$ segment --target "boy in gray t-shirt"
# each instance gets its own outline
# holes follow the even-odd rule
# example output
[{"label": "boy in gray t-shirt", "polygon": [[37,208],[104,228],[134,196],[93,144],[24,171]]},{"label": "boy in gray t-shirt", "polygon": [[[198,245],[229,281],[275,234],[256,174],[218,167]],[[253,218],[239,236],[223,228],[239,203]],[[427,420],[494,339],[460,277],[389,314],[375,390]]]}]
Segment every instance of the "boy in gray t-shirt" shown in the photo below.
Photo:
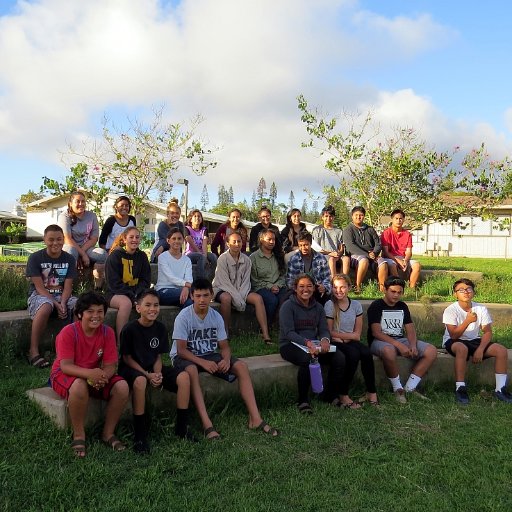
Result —
[{"label": "boy in gray t-shirt", "polygon": [[199,378],[199,372],[204,371],[228,380],[230,374],[238,378],[240,394],[246,405],[249,414],[248,429],[259,430],[274,437],[279,434],[277,430],[266,423],[261,417],[256,401],[249,371],[246,363],[231,356],[231,352],[224,327],[223,319],[218,312],[210,308],[210,303],[213,297],[213,288],[211,282],[204,278],[199,278],[192,283],[191,290],[193,305],[183,309],[175,319],[173,334],[173,343],[170,353],[175,369],[186,371],[189,375],[191,384],[191,394],[204,429],[204,436],[208,439],[219,439],[220,435],[213,425],[207,413]]}]

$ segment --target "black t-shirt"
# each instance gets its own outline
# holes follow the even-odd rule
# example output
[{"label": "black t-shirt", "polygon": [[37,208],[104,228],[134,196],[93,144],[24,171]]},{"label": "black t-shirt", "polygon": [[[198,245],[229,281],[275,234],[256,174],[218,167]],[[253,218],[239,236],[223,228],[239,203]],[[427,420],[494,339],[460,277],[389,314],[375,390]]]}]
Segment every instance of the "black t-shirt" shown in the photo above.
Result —
[{"label": "black t-shirt", "polygon": [[156,321],[149,327],[144,327],[138,320],[134,320],[125,325],[121,332],[120,339],[120,368],[126,366],[122,357],[124,355],[129,355],[146,371],[152,371],[155,362],[159,354],[165,353],[169,351],[169,342],[167,329],[163,323]]},{"label": "black t-shirt", "polygon": [[368,346],[372,343],[374,338],[371,329],[371,325],[375,323],[379,323],[384,334],[394,338],[399,338],[404,336],[404,326],[412,323],[410,312],[406,303],[401,301],[397,302],[394,306],[390,306],[382,299],[378,299],[370,305],[367,312],[368,320],[368,331],[367,336]]}]

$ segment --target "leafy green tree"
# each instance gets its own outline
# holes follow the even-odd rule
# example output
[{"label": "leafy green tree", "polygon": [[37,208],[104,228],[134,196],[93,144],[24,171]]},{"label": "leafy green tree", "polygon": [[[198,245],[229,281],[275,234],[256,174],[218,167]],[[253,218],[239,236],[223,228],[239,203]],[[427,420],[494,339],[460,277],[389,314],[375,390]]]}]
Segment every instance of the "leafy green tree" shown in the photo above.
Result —
[{"label": "leafy green tree", "polygon": [[[508,158],[498,161],[492,160],[485,150],[485,145],[462,158],[462,164],[458,165],[458,147],[450,152],[439,152],[429,147],[412,128],[396,128],[392,137],[383,137],[373,122],[370,114],[357,118],[346,114],[338,127],[339,118],[324,119],[316,110],[310,108],[305,98],[301,94],[298,98],[298,106],[309,137],[301,146],[316,149],[324,159],[326,169],[335,175],[339,180],[338,194],[350,205],[363,205],[367,212],[368,223],[377,226],[381,225],[381,219],[397,207],[403,208],[412,227],[431,221],[457,220],[463,215],[484,215],[490,207],[504,198],[510,179],[512,166]],[[451,201],[449,193],[455,191],[471,194],[466,201]]]},{"label": "leafy green tree", "polygon": [[265,180],[263,177],[261,177],[257,188],[256,195],[257,199],[261,200],[262,199],[266,196],[266,188],[267,188]]},{"label": "leafy green tree", "polygon": [[26,227],[23,223],[13,222],[6,226],[5,231],[9,238],[9,243],[16,244],[14,243],[19,243],[21,236],[26,233]]},{"label": "leafy green tree", "polygon": [[272,182],[270,189],[269,196],[269,205],[272,210],[273,210],[276,204],[277,196],[277,186],[276,188],[275,182]]},{"label": "leafy green tree", "polygon": [[33,203],[31,202],[37,201],[43,198],[44,194],[40,192],[36,192],[30,189],[24,194],[20,194],[22,195],[18,198],[17,197],[17,202],[24,208],[26,208],[28,204]]},{"label": "leafy green tree", "polygon": [[120,129],[107,119],[103,120],[103,136],[101,140],[84,140],[78,149],[70,144],[63,157],[81,161],[86,165],[88,181],[113,191],[128,195],[132,199],[133,213],[142,213],[144,209],[144,200],[159,193],[170,194],[176,176],[180,169],[188,166],[196,175],[203,175],[207,170],[216,166],[212,156],[216,148],[211,148],[195,134],[203,120],[199,115],[193,118],[186,127],[183,123],[169,123],[164,120],[162,107],[153,111],[153,118],[146,124],[139,120],[128,120],[128,128]]}]

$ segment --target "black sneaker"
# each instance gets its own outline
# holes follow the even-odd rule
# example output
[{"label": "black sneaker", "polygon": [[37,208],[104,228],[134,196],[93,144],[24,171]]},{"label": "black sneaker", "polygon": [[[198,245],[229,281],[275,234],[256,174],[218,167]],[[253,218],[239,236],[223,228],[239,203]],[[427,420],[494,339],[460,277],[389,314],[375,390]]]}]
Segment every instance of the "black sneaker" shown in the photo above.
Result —
[{"label": "black sneaker", "polygon": [[511,393],[507,391],[506,386],[502,387],[500,391],[496,391],[494,392],[494,396],[499,400],[508,403],[512,403],[512,395]]},{"label": "black sneaker", "polygon": [[150,446],[147,440],[143,439],[145,440],[139,440],[134,443],[133,448],[135,452],[143,455],[151,453],[150,452]]},{"label": "black sneaker", "polygon": [[458,403],[466,405],[469,404],[470,400],[465,386],[460,386],[455,392],[456,400]]}]

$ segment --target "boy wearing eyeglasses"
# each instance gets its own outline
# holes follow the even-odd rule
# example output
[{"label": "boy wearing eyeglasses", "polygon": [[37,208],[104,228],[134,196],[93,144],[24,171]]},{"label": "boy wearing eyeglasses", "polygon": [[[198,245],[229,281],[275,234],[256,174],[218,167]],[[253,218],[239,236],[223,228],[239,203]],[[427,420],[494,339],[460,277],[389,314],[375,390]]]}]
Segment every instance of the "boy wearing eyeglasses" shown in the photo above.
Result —
[{"label": "boy wearing eyeglasses", "polygon": [[507,379],[508,352],[505,347],[497,343],[492,342],[492,320],[487,308],[483,305],[473,301],[475,290],[475,284],[470,279],[461,279],[455,282],[452,289],[457,301],[446,308],[443,314],[443,322],[445,326],[445,332],[443,338],[443,346],[449,354],[455,357],[456,401],[461,404],[469,404],[469,398],[464,378],[468,362],[471,356],[473,364],[480,364],[483,359],[495,357],[495,373],[496,385],[494,394],[497,399],[512,404],[512,395],[506,389]]}]

